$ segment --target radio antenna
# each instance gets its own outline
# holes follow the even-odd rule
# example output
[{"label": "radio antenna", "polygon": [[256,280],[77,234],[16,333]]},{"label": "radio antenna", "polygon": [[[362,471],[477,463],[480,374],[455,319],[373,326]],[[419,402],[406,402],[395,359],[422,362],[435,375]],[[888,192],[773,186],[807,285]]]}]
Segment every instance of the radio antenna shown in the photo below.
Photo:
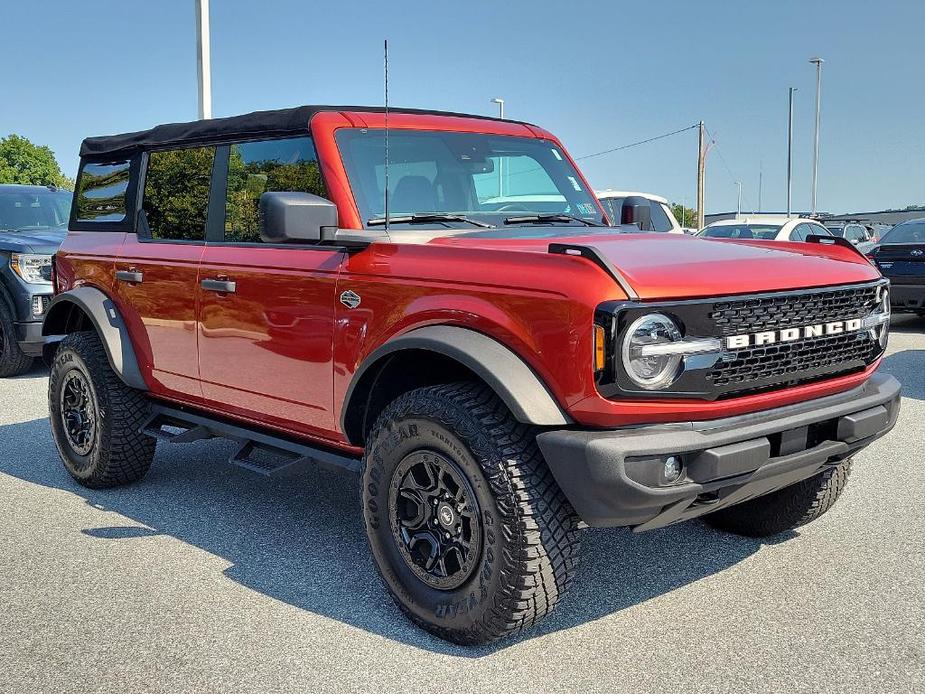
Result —
[{"label": "radio antenna", "polygon": [[384,115],[385,124],[384,143],[385,162],[384,179],[385,183],[384,194],[384,214],[385,220],[384,229],[388,234],[389,226],[389,127],[388,123],[389,109],[388,82],[388,42],[386,38],[384,41],[384,100],[385,104]]}]

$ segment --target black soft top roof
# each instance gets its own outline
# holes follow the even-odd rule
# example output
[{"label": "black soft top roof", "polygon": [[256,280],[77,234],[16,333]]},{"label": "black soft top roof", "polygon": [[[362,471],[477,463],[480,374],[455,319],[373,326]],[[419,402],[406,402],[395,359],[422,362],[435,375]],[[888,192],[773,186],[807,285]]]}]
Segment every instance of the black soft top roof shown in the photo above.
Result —
[{"label": "black soft top roof", "polygon": [[[287,109],[257,111],[243,115],[182,123],[162,124],[147,130],[123,134],[85,138],[80,149],[80,156],[92,158],[129,155],[139,150],[174,145],[191,146],[225,140],[255,136],[279,137],[304,134],[313,115],[322,111],[345,111],[384,112],[383,107],[306,105]],[[431,110],[396,108],[389,108],[392,113],[442,115],[497,120],[486,116]]]}]

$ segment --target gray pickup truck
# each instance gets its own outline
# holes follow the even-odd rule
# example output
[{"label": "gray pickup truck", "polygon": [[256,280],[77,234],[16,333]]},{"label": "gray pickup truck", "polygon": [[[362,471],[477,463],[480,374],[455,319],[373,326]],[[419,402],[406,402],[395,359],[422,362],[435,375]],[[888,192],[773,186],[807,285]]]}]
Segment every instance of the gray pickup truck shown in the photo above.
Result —
[{"label": "gray pickup truck", "polygon": [[69,191],[59,190],[53,187],[5,184],[0,186],[0,377],[14,376],[27,371],[32,365],[33,359],[42,353],[42,321],[52,295],[51,270],[51,258],[66,235],[72,195]]}]

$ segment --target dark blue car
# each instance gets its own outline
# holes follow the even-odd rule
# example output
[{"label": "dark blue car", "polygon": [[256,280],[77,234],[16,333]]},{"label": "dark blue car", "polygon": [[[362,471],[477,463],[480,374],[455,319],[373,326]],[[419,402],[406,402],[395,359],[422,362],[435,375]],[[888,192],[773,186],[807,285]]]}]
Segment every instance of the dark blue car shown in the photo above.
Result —
[{"label": "dark blue car", "polygon": [[31,367],[34,358],[41,355],[43,342],[41,331],[43,317],[52,295],[51,272],[51,258],[66,235],[72,196],[71,192],[43,186],[15,185],[0,185],[0,377],[12,376],[25,372]]},{"label": "dark blue car", "polygon": [[911,311],[925,317],[925,219],[908,220],[895,226],[883,236],[878,246],[871,250],[869,254],[883,275],[891,280],[891,303],[894,311]]}]

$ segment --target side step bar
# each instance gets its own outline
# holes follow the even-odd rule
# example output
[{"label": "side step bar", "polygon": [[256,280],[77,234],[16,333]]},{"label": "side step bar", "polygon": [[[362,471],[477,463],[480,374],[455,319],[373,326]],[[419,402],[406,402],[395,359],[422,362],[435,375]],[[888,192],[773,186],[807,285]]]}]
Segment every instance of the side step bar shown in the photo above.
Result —
[{"label": "side step bar", "polygon": [[214,438],[225,438],[238,442],[238,447],[229,459],[230,463],[266,476],[272,475],[295,465],[311,462],[330,469],[343,470],[358,473],[360,469],[360,462],[358,458],[303,443],[296,440],[185,410],[152,403],[150,415],[140,427],[140,433],[171,443],[185,443]]}]

